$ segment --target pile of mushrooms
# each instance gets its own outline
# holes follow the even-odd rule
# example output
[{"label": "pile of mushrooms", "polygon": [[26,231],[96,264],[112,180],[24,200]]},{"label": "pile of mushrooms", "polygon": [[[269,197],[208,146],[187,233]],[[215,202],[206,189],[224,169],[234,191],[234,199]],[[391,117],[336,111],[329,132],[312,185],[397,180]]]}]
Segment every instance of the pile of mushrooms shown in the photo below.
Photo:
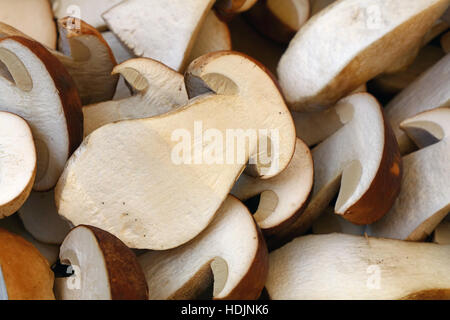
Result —
[{"label": "pile of mushrooms", "polygon": [[450,299],[450,36],[448,12],[450,0],[113,0],[91,1],[83,0],[0,0],[0,299],[74,300],[259,299],[264,291],[270,299]]}]

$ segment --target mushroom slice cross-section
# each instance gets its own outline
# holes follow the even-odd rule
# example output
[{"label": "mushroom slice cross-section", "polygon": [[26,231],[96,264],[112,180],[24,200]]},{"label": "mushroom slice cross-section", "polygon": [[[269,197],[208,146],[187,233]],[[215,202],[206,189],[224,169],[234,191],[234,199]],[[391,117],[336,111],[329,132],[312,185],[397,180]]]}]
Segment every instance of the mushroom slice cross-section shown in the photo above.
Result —
[{"label": "mushroom slice cross-section", "polygon": [[119,100],[107,101],[85,106],[83,107],[84,121],[84,136],[88,135],[98,128],[109,123],[122,120],[146,118],[166,113],[188,103],[188,96],[186,90],[183,76],[175,71],[157,61],[146,58],[136,58],[125,61],[114,68],[113,73],[122,75],[137,92],[134,96],[124,98]]},{"label": "mushroom slice cross-section", "polygon": [[87,224],[100,227],[115,235],[132,248],[162,250],[177,247],[191,240],[207,227],[250,159],[253,172],[265,178],[276,176],[288,166],[295,149],[295,128],[282,96],[272,78],[254,62],[241,54],[230,52],[221,52],[207,55],[195,60],[187,77],[188,87],[202,88],[209,87],[203,80],[213,87],[218,86],[226,88],[227,94],[207,94],[193,99],[185,106],[166,114],[150,118],[121,121],[103,126],[90,134],[69,161],[55,191],[55,195],[58,212],[74,225]]},{"label": "mushroom slice cross-section", "polygon": [[268,254],[266,246],[261,234],[251,215],[243,204],[232,196],[226,199],[213,222],[199,236],[189,243],[175,249],[164,251],[152,251],[141,255],[138,259],[146,275],[150,299],[194,299],[203,293],[214,281],[213,299],[242,299],[249,300],[258,298],[264,286],[268,269]]},{"label": "mushroom slice cross-section", "polygon": [[30,127],[23,119],[13,114],[5,112],[0,112],[0,219],[13,214],[23,205],[30,193],[35,180],[36,168],[36,152]]},{"label": "mushroom slice cross-section", "polygon": [[397,59],[421,43],[423,37],[449,5],[448,0],[413,0],[404,2],[384,0],[367,1],[363,0],[338,0],[314,16],[302,27],[291,42],[287,50],[281,59],[278,68],[280,83],[289,105],[294,111],[312,111],[330,106],[362,84],[383,72]]},{"label": "mushroom slice cross-section", "polygon": [[341,300],[445,299],[450,299],[450,275],[448,267],[450,263],[450,246],[427,243],[415,243],[396,240],[369,238],[359,236],[336,234],[328,235],[311,235],[299,238],[270,254],[270,264],[268,280],[266,286],[269,296],[274,300],[323,300],[327,299]]},{"label": "mushroom slice cross-section", "polygon": [[401,127],[418,146],[424,148],[403,157],[404,175],[400,194],[391,211],[376,223],[368,227],[368,233],[373,236],[416,241],[425,240],[450,211],[450,183],[448,178],[450,174],[450,108],[439,108],[424,112],[402,122]]},{"label": "mushroom slice cross-section", "polygon": [[335,212],[351,222],[360,225],[369,224],[378,220],[391,209],[399,192],[402,174],[401,158],[395,138],[389,125],[385,120],[380,106],[374,97],[366,93],[358,93],[343,99],[334,107],[344,126],[312,150],[314,165],[314,186],[311,199],[307,207],[296,221],[275,235],[274,243],[286,241],[307,231],[326,208],[335,196],[339,192],[335,207]]},{"label": "mushroom slice cross-section", "polygon": [[66,161],[82,140],[83,122],[81,104],[75,84],[61,63],[42,46],[38,43],[21,37],[12,37],[0,39],[0,66],[9,72],[4,76],[0,76],[0,110],[17,114],[26,120],[31,127],[37,153],[37,171],[34,189],[42,191],[51,189],[56,183],[63,170]]},{"label": "mushroom slice cross-section", "polygon": [[100,229],[90,226],[78,226],[69,233],[61,246],[60,253],[60,259],[61,263],[72,267],[73,273],[70,277],[57,278],[55,282],[55,294],[57,299],[62,300],[146,300],[148,296],[148,291],[144,275],[135,255],[124,243],[112,235]]},{"label": "mushroom slice cross-section", "polygon": [[282,229],[285,225],[290,223],[297,217],[306,206],[313,186],[313,178],[314,174],[312,157],[309,148],[299,139],[297,139],[295,153],[288,167],[281,173],[274,178],[262,180],[243,173],[230,193],[243,201],[260,194],[259,205],[254,217],[259,226],[266,235],[275,234],[278,229]]}]

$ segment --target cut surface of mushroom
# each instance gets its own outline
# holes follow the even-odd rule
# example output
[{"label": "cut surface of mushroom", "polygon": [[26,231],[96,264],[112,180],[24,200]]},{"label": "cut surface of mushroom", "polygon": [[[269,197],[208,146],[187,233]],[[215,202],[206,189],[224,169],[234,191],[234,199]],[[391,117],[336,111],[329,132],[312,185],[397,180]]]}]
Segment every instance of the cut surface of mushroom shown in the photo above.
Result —
[{"label": "cut surface of mushroom", "polygon": [[282,248],[271,253],[268,279],[266,287],[271,298],[275,300],[323,300],[327,299],[338,300],[358,300],[427,299],[450,299],[450,276],[448,267],[450,263],[450,246],[427,243],[414,243],[395,240],[368,238],[357,236],[337,234],[328,235],[311,235],[298,238]]},{"label": "cut surface of mushroom", "polygon": [[22,32],[50,48],[55,49],[57,37],[57,31],[54,23],[52,10],[48,0],[0,0],[0,22],[6,23],[18,29]]},{"label": "cut surface of mushroom", "polygon": [[[58,212],[75,225],[86,224],[98,226],[115,235],[132,248],[164,250],[179,246],[192,239],[207,227],[249,160],[253,159],[255,173],[266,178],[274,177],[285,169],[293,156],[295,145],[295,131],[291,117],[281,94],[270,76],[254,62],[243,55],[231,52],[220,52],[201,57],[193,62],[187,74],[188,87],[193,87],[192,82],[216,90],[223,88],[222,94],[208,94],[194,99],[187,105],[172,112],[152,118],[122,121],[101,127],[90,135],[69,161],[55,191]],[[243,141],[226,147],[226,136]],[[207,135],[200,137],[208,147],[200,149],[197,141],[203,132]],[[257,146],[264,146],[264,142],[271,147],[258,150]]]},{"label": "cut surface of mushroom", "polygon": [[136,95],[118,100],[108,101],[83,107],[84,121],[84,135],[88,135],[101,126],[120,120],[139,119],[160,115],[168,112],[188,103],[188,98],[184,81],[184,77],[180,74],[157,61],[146,58],[138,58],[128,60],[115,67],[113,73],[122,75],[138,93]]},{"label": "cut surface of mushroom", "polygon": [[143,254],[138,258],[146,276],[149,289],[149,298],[158,300],[167,299],[194,299],[214,282],[213,299],[257,299],[260,295],[265,283],[268,269],[268,252],[263,238],[251,215],[243,204],[233,197],[228,197],[223,204],[214,220],[209,227],[190,243],[175,249],[164,251],[154,251]]},{"label": "cut surface of mushroom", "polygon": [[32,244],[21,237],[1,228],[0,229],[0,263],[7,290],[9,300],[54,300],[53,288],[54,280],[54,276],[47,261]]},{"label": "cut surface of mushroom", "polygon": [[260,200],[259,205],[254,217],[259,226],[265,234],[271,234],[276,233],[277,229],[282,229],[284,225],[288,224],[299,215],[306,205],[310,194],[312,190],[314,173],[312,156],[310,150],[301,140],[297,139],[295,153],[290,163],[286,169],[276,177],[269,179],[261,179],[252,177],[246,174],[242,174],[230,193],[243,201],[260,194]]},{"label": "cut surface of mushroom", "polygon": [[60,259],[61,263],[72,267],[73,275],[65,278],[57,278],[55,282],[55,295],[58,300],[145,300],[149,297],[145,277],[134,253],[123,243],[112,235],[100,229],[90,226],[78,226],[69,233],[61,246],[60,253]]},{"label": "cut surface of mushroom", "polygon": [[104,19],[109,27],[119,38],[125,44],[138,56],[151,58],[159,61],[178,71],[184,69],[188,62],[187,60],[198,33],[207,15],[214,3],[214,0],[175,0],[162,2],[158,0],[128,0],[120,3],[103,14]]},{"label": "cut surface of mushroom", "polygon": [[427,111],[402,122],[401,127],[422,149],[407,155],[403,157],[404,175],[400,194],[391,211],[376,223],[368,227],[368,234],[378,237],[392,238],[403,240],[421,241],[431,234],[436,227],[450,211],[450,183],[448,178],[450,174],[450,108],[439,108]]},{"label": "cut surface of mushroom", "polygon": [[61,244],[71,228],[70,224],[60,217],[56,209],[54,198],[54,191],[47,192],[32,192],[23,206],[19,209],[19,216],[23,223],[26,230],[37,240],[47,244]]},{"label": "cut surface of mushroom", "polygon": [[380,106],[374,97],[366,93],[358,93],[341,100],[335,107],[336,113],[344,125],[332,135],[312,150],[314,165],[314,185],[312,197],[307,207],[295,221],[274,236],[273,243],[281,243],[307,231],[326,208],[339,191],[338,198],[335,207],[335,212],[351,222],[360,225],[369,224],[379,219],[390,210],[398,194],[401,181],[401,159],[395,139],[388,124],[385,120]]},{"label": "cut surface of mushroom", "polygon": [[37,171],[34,189],[39,190],[49,190],[54,186],[63,170],[65,164],[71,153],[81,142],[83,131],[82,127],[83,121],[81,109],[81,103],[75,85],[61,63],[42,46],[38,43],[21,37],[13,37],[0,40],[0,61],[12,76],[12,79],[0,76],[0,110],[17,114],[26,120],[31,127],[37,153]]},{"label": "cut surface of mushroom", "polygon": [[[394,61],[419,44],[423,37],[448,6],[448,0],[415,0],[404,2],[381,0],[368,2],[364,0],[340,0],[324,9],[307,22],[295,36],[279,63],[278,72],[280,83],[289,105],[295,111],[312,111],[330,106],[362,84],[384,71]],[[410,32],[413,25],[415,32]],[[369,18],[376,15],[376,19]]]},{"label": "cut surface of mushroom", "polygon": [[35,147],[31,130],[27,123],[20,117],[10,113],[4,112],[0,112],[0,219],[12,215],[24,204],[30,193],[35,180],[37,159]]},{"label": "cut surface of mushroom", "polygon": [[446,56],[424,73],[420,77],[401,92],[386,106],[386,115],[392,126],[400,147],[400,151],[404,154],[414,150],[414,144],[408,137],[405,132],[400,129],[400,123],[405,120],[421,112],[441,107],[446,107],[450,106],[450,91],[447,89],[450,82],[449,71],[450,73],[450,54]]}]

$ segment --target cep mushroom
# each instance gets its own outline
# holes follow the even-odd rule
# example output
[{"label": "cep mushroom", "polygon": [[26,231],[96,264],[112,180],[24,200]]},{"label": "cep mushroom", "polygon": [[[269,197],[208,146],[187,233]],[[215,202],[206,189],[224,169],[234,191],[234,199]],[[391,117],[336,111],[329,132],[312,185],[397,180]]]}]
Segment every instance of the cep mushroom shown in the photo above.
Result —
[{"label": "cep mushroom", "polygon": [[74,83],[62,64],[39,43],[20,37],[12,37],[0,39],[0,67],[7,71],[6,76],[0,76],[0,110],[14,113],[24,118],[31,127],[37,151],[37,171],[34,189],[41,191],[49,190],[55,185],[71,153],[77,148],[83,137],[83,121],[80,100]]},{"label": "cep mushroom", "polygon": [[21,118],[13,114],[5,112],[0,112],[0,144],[1,148],[0,153],[0,219],[4,218],[13,214],[24,204],[30,193],[35,180],[37,159],[35,147],[31,130],[27,123]]},{"label": "cep mushroom", "polygon": [[188,99],[183,76],[175,71],[157,61],[146,58],[138,58],[128,60],[115,67],[112,74],[121,74],[138,93],[136,95],[118,100],[108,101],[86,106],[83,107],[84,121],[84,136],[88,135],[98,128],[109,123],[121,120],[146,118],[166,113],[186,104]]},{"label": "cep mushroom", "polygon": [[268,270],[268,251],[260,231],[254,221],[251,215],[243,204],[233,197],[228,197],[223,204],[213,222],[194,240],[183,246],[168,251],[153,251],[145,253],[138,258],[146,276],[149,289],[149,298],[153,300],[174,299],[194,299],[200,297],[214,282],[213,298],[217,300],[251,300],[259,297],[264,286]]},{"label": "cep mushroom", "polygon": [[138,56],[151,58],[157,60],[178,71],[183,70],[189,62],[188,58],[194,42],[203,23],[215,0],[173,0],[169,1],[151,0],[128,0],[120,3],[104,13],[103,17],[111,31]]},{"label": "cep mushroom", "polygon": [[450,245],[450,216],[446,216],[448,217],[442,221],[434,231],[433,238],[433,242],[438,244],[449,245]]},{"label": "cep mushroom", "polygon": [[54,300],[53,286],[54,282],[54,276],[47,261],[31,243],[19,236],[0,228],[0,265],[4,280],[9,300]]},{"label": "cep mushroom", "polygon": [[362,226],[353,224],[340,216],[335,214],[333,207],[328,207],[313,224],[312,229],[312,234],[323,234],[340,233],[347,234],[363,236],[365,232],[366,226]]},{"label": "cep mushroom", "polygon": [[244,12],[252,8],[259,0],[217,0],[215,6],[219,13],[223,18],[227,20],[231,20],[235,16],[240,13]]},{"label": "cep mushroom", "polygon": [[423,149],[412,153],[403,157],[404,175],[400,194],[392,209],[383,219],[368,227],[368,233],[373,236],[415,241],[421,241],[428,237],[450,211],[450,183],[448,178],[450,174],[450,108],[440,108],[427,111],[402,122],[401,127],[416,144]]},{"label": "cep mushroom", "polygon": [[390,210],[400,190],[402,171],[401,159],[397,144],[391,128],[384,118],[382,110],[375,98],[366,93],[358,93],[341,100],[334,108],[344,126],[312,150],[315,176],[312,197],[307,207],[295,221],[272,237],[269,242],[271,246],[276,246],[306,232],[339,192],[335,207],[335,212],[354,224],[363,225],[372,223],[378,220]]},{"label": "cep mushroom", "polygon": [[289,105],[294,111],[316,111],[332,105],[364,83],[381,73],[397,59],[414,48],[448,7],[448,0],[412,0],[403,2],[380,0],[369,1],[361,0],[340,0],[325,8],[306,23],[295,36],[279,63],[278,72],[280,83]]},{"label": "cep mushroom", "polygon": [[69,233],[61,246],[60,253],[60,260],[63,265],[71,266],[73,273],[70,277],[57,278],[55,282],[55,295],[58,300],[148,300],[148,290],[145,277],[134,253],[122,242],[112,235],[100,229],[90,226],[78,226]]},{"label": "cep mushroom", "polygon": [[[294,153],[295,141],[295,130],[289,113],[280,92],[270,76],[257,64],[243,55],[231,52],[219,52],[204,56],[194,61],[187,73],[188,87],[211,91],[218,87],[224,88],[224,94],[208,94],[194,99],[187,105],[167,114],[158,117],[123,121],[106,125],[92,132],[69,161],[55,191],[58,212],[75,225],[88,224],[101,227],[115,235],[132,248],[164,250],[179,246],[192,239],[206,228],[250,159],[254,173],[267,178],[275,176],[287,167]],[[226,136],[239,141],[224,149]],[[199,135],[203,134],[206,145],[198,144]],[[268,150],[256,150],[265,143]],[[230,128],[236,128],[236,132],[230,132]],[[249,130],[251,137],[247,137]]]},{"label": "cep mushroom", "polygon": [[298,238],[282,248],[271,253],[269,274],[266,286],[269,296],[275,300],[290,300],[294,299],[317,300],[331,299],[336,300],[357,300],[430,299],[450,299],[450,246],[427,243],[414,243],[395,240],[368,238],[352,235],[332,234],[330,235],[311,235]]},{"label": "cep mushroom", "polygon": [[313,177],[314,175],[313,162],[310,150],[300,139],[297,139],[295,153],[290,163],[286,169],[276,177],[269,179],[261,179],[250,176],[246,174],[242,174],[230,193],[236,196],[239,200],[245,201],[257,195],[261,195],[257,211],[253,216],[265,235],[271,235],[288,225],[298,217],[306,206],[313,186]]}]

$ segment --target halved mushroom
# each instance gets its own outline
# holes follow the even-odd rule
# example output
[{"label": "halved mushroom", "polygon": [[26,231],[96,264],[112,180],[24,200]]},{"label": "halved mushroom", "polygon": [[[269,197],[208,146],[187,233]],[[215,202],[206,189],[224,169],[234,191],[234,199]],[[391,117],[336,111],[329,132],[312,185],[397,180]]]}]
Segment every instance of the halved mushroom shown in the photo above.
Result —
[{"label": "halved mushroom", "polygon": [[252,177],[246,174],[242,174],[230,193],[243,201],[247,200],[257,195],[260,195],[259,205],[254,217],[259,226],[266,235],[271,235],[284,228],[297,218],[306,206],[310,194],[312,190],[314,173],[312,156],[308,147],[299,139],[297,139],[295,153],[290,163],[286,169],[276,177],[269,179],[261,179]]},{"label": "halved mushroom", "polygon": [[48,244],[61,244],[71,228],[70,224],[61,218],[57,212],[54,200],[54,191],[50,191],[45,193],[41,192],[32,192],[23,206],[19,209],[19,216],[23,223],[26,230],[38,241]]},{"label": "halved mushroom", "polygon": [[152,0],[128,0],[120,3],[103,14],[104,19],[109,27],[119,38],[125,44],[138,56],[152,58],[161,62],[178,71],[183,70],[188,63],[188,57],[200,29],[207,15],[214,3],[214,0],[201,0],[197,1],[175,0],[168,1]]},{"label": "halved mushroom", "polygon": [[50,48],[55,49],[56,45],[57,35],[56,28],[53,19],[52,9],[48,0],[0,0],[0,21],[10,25],[18,29],[22,32]]},{"label": "halved mushroom", "polygon": [[[92,103],[111,99],[113,97],[118,77],[111,76],[111,72],[116,63],[111,50],[106,42],[98,32],[92,27],[84,22],[71,17],[67,17],[58,21],[58,25],[60,34],[60,45],[62,52],[50,49],[49,50],[64,66],[72,77],[76,85],[82,100],[83,104]],[[17,36],[31,39],[18,30],[6,24],[0,23],[0,37]]]},{"label": "halved mushroom", "polygon": [[433,238],[433,242],[439,244],[446,245],[450,245],[450,216],[446,216],[448,217],[442,221],[434,231]]},{"label": "halved mushroom", "polygon": [[278,68],[280,83],[289,105],[294,111],[312,111],[328,107],[357,88],[362,84],[381,73],[397,59],[417,46],[433,24],[448,7],[448,0],[412,0],[404,2],[377,0],[368,2],[364,0],[346,0],[337,2],[318,13],[303,26],[291,42],[288,49],[281,59]]},{"label": "halved mushroom", "polygon": [[336,112],[344,126],[312,150],[315,176],[312,198],[307,207],[297,220],[273,236],[269,242],[271,246],[276,246],[306,232],[325,209],[339,191],[334,211],[350,222],[360,225],[369,224],[378,220],[391,209],[399,192],[402,174],[401,158],[395,138],[390,127],[384,118],[381,108],[376,99],[366,93],[358,93],[341,100],[335,107]]},{"label": "halved mushroom", "polygon": [[448,76],[448,71],[450,67],[450,55],[447,55],[410,85],[397,95],[386,107],[386,115],[392,126],[399,144],[400,150],[403,154],[411,152],[415,147],[412,141],[408,137],[400,128],[400,123],[405,120],[421,112],[441,107],[446,107],[450,106],[450,90],[448,90],[448,85],[450,80]]},{"label": "halved mushroom", "polygon": [[56,18],[59,19],[69,16],[74,16],[78,18],[82,18],[86,22],[91,25],[95,28],[99,30],[103,30],[107,28],[105,23],[101,16],[104,12],[111,8],[123,0],[94,0],[96,1],[88,0],[52,0],[53,13]]},{"label": "halved mushroom", "polygon": [[40,242],[33,237],[25,228],[21,220],[18,215],[13,215],[6,218],[0,220],[0,227],[8,231],[20,236],[29,242],[45,257],[51,267],[57,260],[59,252],[59,246],[55,245],[51,245]]},{"label": "halved mushroom", "polygon": [[416,241],[423,240],[432,233],[436,227],[450,211],[450,182],[448,178],[450,174],[450,108],[440,108],[427,111],[402,122],[401,127],[416,143],[420,147],[425,148],[403,157],[404,175],[400,194],[392,209],[383,219],[368,227],[368,233],[373,236]]},{"label": "halved mushroom", "polygon": [[353,224],[340,216],[335,214],[333,207],[328,207],[312,225],[312,234],[323,234],[340,233],[347,234],[363,236],[367,227]]},{"label": "halved mushroom", "polygon": [[224,19],[229,20],[239,13],[246,11],[250,9],[256,4],[258,0],[217,0],[215,6],[219,13]]},{"label": "halved mushroom", "polygon": [[0,39],[0,66],[9,72],[11,77],[0,76],[0,110],[14,113],[24,118],[31,127],[37,152],[37,171],[34,189],[42,191],[51,189],[56,183],[63,170],[66,161],[82,140],[83,128],[83,121],[81,109],[81,104],[75,84],[61,63],[53,56],[39,43],[19,37]]},{"label": "halved mushroom", "polygon": [[[188,87],[211,91],[221,87],[223,94],[208,94],[194,99],[187,105],[167,114],[151,118],[123,121],[101,127],[90,135],[69,161],[55,191],[58,212],[75,225],[86,224],[102,227],[119,238],[132,248],[164,250],[179,246],[192,239],[208,226],[250,158],[253,171],[266,178],[274,177],[285,169],[293,156],[295,145],[295,131],[291,117],[280,92],[270,76],[257,64],[241,54],[230,52],[219,52],[204,56],[194,61],[186,74]],[[205,147],[198,143],[199,139],[205,142]]]},{"label": "halved mushroom", "polygon": [[31,243],[19,236],[0,228],[0,263],[5,283],[9,300],[54,300],[53,288],[54,280],[54,276],[47,261]]},{"label": "halved mushroom", "polygon": [[248,17],[252,23],[261,33],[278,42],[287,43],[294,37],[296,33],[310,17],[310,5],[309,0],[261,0],[256,3],[248,13]]},{"label": "halved mushroom", "polygon": [[294,299],[319,300],[330,299],[334,300],[347,299],[363,300],[422,299],[450,299],[450,275],[449,271],[450,259],[450,246],[427,243],[414,243],[395,240],[368,238],[357,236],[337,234],[329,235],[312,235],[298,238],[282,248],[271,253],[269,273],[266,289],[273,300],[286,299]]},{"label": "halved mushroom", "polygon": [[24,204],[30,193],[35,180],[36,172],[36,152],[30,127],[23,119],[13,114],[5,112],[0,112],[0,211],[0,219],[4,218],[13,214]]},{"label": "halved mushroom", "polygon": [[55,279],[55,295],[58,300],[145,300],[149,297],[145,277],[134,253],[121,241],[109,233],[95,227],[83,225],[73,229],[67,236],[60,248],[60,260],[62,264],[70,265],[74,271],[73,276]]},{"label": "halved mushroom", "polygon": [[185,245],[175,249],[164,251],[154,251],[143,254],[138,259],[146,275],[150,299],[160,300],[165,299],[195,299],[214,283],[213,298],[218,300],[257,299],[260,295],[266,281],[268,269],[268,251],[262,236],[251,215],[243,204],[233,197],[229,196],[225,201],[210,226],[192,241]]},{"label": "halved mushroom", "polygon": [[184,77],[180,74],[157,61],[146,58],[136,58],[124,62],[114,68],[113,74],[121,74],[131,85],[138,92],[136,95],[119,100],[108,101],[86,106],[83,107],[84,121],[84,135],[88,135],[101,126],[120,120],[139,119],[150,117],[166,113],[188,103],[188,98],[184,82]]}]

